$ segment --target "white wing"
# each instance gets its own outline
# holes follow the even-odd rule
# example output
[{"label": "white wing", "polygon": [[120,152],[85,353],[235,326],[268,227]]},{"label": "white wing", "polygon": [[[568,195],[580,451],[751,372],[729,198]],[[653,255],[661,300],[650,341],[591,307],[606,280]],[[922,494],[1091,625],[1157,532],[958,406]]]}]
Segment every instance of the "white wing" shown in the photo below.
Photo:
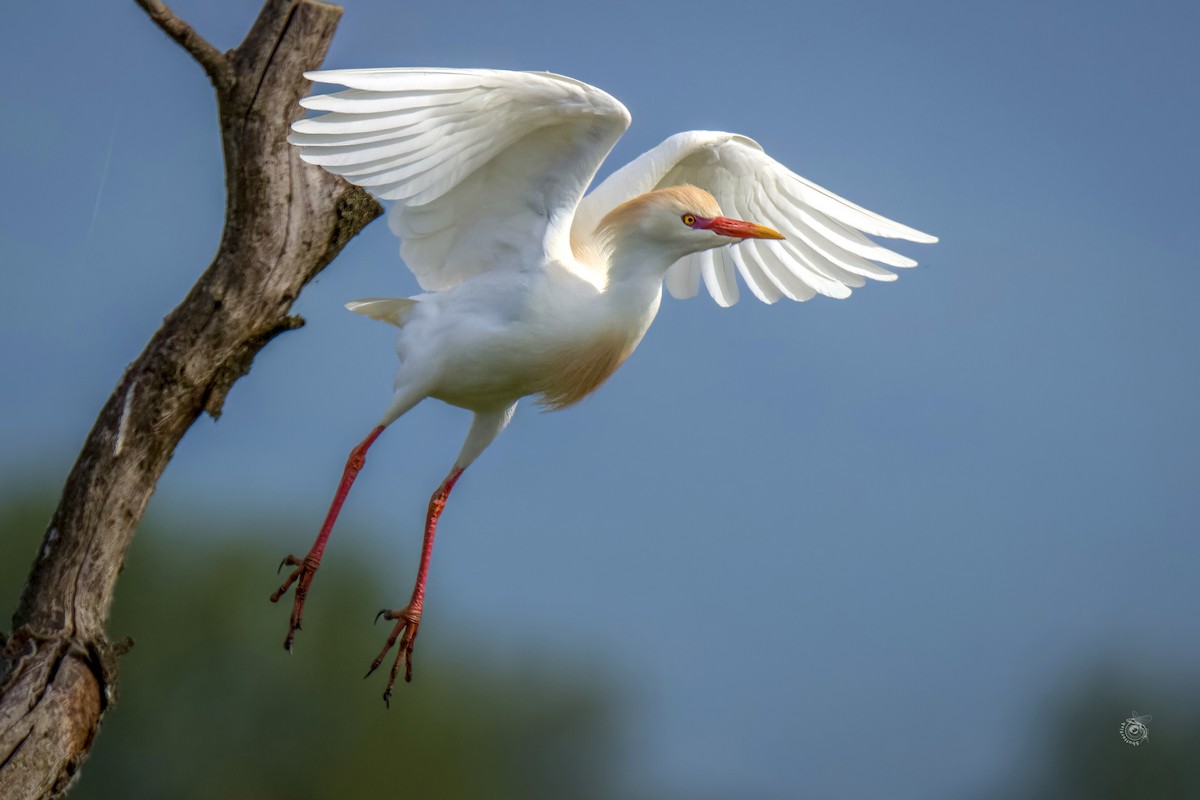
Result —
[{"label": "white wing", "polygon": [[617,205],[643,193],[674,185],[691,184],[712,192],[726,216],[750,220],[779,230],[785,240],[747,240],[739,244],[690,255],[675,263],[667,273],[666,286],[675,298],[696,296],[701,279],[718,304],[728,307],[739,300],[735,268],[755,296],[770,304],[782,297],[803,301],[820,294],[844,299],[867,278],[891,282],[897,276],[874,261],[894,267],[912,267],[916,262],[878,245],[862,234],[931,243],[937,238],[872,213],[793,173],[766,154],[758,143],[744,136],[719,132],[695,131],[676,134],[611,175],[580,203],[571,235],[577,243],[587,242],[601,218]]},{"label": "white wing", "polygon": [[605,156],[631,121],[627,109],[608,94],[576,80],[547,73],[438,69],[365,69],[306,73],[311,80],[345,86],[348,90],[301,100],[305,108],[329,113],[295,122],[289,141],[304,148],[300,157],[367,189],[379,199],[396,201],[388,216],[389,227],[402,239],[401,255],[426,291],[443,290],[492,269],[537,270],[548,260],[569,258],[569,230],[574,210]]}]

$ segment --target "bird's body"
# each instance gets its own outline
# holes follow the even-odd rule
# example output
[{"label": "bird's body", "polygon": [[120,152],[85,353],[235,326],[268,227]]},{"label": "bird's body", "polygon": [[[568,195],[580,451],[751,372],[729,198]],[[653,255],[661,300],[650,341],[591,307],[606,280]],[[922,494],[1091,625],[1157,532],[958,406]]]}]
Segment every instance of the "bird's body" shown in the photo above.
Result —
[{"label": "bird's body", "polygon": [[525,396],[539,395],[548,407],[562,407],[577,401],[601,384],[632,352],[653,319],[661,299],[661,280],[655,285],[624,285],[601,288],[567,268],[543,268],[520,272],[486,273],[447,290],[423,298],[414,304],[399,332],[396,349],[401,362],[396,389],[417,385],[428,396],[475,412],[507,407]]},{"label": "bird's body", "polygon": [[719,305],[737,302],[739,273],[753,295],[766,302],[847,296],[867,279],[896,279],[882,264],[907,268],[916,262],[879,246],[862,234],[931,242],[937,239],[854,205],[791,172],[743,135],[706,131],[679,133],[616,172],[588,193],[590,181],[631,118],[624,106],[600,90],[564,76],[489,70],[385,69],[312,73],[313,78],[347,87],[346,91],[307,98],[302,105],[325,114],[294,123],[291,142],[302,148],[302,158],[359,184],[384,201],[393,201],[388,224],[401,240],[401,255],[426,293],[410,298],[375,298],[348,303],[350,309],[399,326],[395,393],[378,426],[353,450],[324,526],[306,559],[286,558],[296,569],[272,597],[275,601],[298,580],[286,647],[300,626],[304,600],[340,507],[371,446],[384,428],[427,397],[475,412],[472,427],[449,475],[431,498],[416,586],[406,608],[379,613],[397,622],[372,671],[399,637],[400,648],[384,695],[387,699],[402,658],[411,677],[411,653],[423,607],[427,571],[438,518],[458,477],[506,426],[519,399],[533,395],[548,409],[566,408],[596,390],[635,350],[658,312],[664,284],[677,299],[696,295],[702,282]]}]

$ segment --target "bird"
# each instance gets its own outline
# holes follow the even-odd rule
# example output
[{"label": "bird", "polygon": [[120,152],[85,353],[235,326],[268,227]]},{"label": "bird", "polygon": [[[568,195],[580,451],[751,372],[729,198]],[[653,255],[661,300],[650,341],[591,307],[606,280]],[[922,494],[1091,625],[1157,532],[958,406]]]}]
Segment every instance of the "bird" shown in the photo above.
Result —
[{"label": "bird", "polygon": [[677,133],[588,189],[606,157],[632,121],[629,111],[613,96],[579,80],[547,72],[434,68],[386,68],[310,71],[305,78],[342,89],[302,99],[301,107],[318,114],[294,121],[289,139],[303,161],[345,178],[391,206],[386,219],[423,293],[403,298],[368,298],[347,303],[349,310],[398,327],[395,390],[376,426],[352,449],[323,525],[305,558],[288,555],[279,566],[295,567],[270,599],[276,603],[296,584],[285,647],[290,653],[308,593],[338,515],[372,445],[388,426],[428,397],[473,412],[468,434],[450,471],[430,497],[414,589],[407,605],[376,614],[395,624],[366,675],[371,676],[399,641],[383,697],[387,705],[402,662],[409,682],[438,520],[459,478],[509,423],[519,400],[531,396],[548,411],[571,407],[599,388],[637,348],[660,308],[664,285],[673,298],[693,298],[702,284],[721,307],[739,301],[738,274],[751,294],[763,302],[845,296],[869,279],[887,281],[917,262],[876,244],[868,235],[934,244],[936,237],[873,213],[797,175],[743,134],[700,130]]}]

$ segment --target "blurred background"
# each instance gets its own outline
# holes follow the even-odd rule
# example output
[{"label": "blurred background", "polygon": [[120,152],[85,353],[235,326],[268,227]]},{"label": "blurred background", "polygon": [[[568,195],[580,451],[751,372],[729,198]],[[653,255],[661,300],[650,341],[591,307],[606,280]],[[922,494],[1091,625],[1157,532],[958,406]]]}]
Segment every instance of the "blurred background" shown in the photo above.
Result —
[{"label": "blurred background", "polygon": [[[122,663],[122,694],[75,789],[78,797],[351,797],[408,789],[427,797],[824,798],[1179,798],[1200,795],[1197,597],[1200,438],[1194,414],[1200,346],[1197,229],[1200,121],[1195,4],[856,2],[834,4],[389,2],[350,0],[327,66],[474,66],[553,70],[599,85],[627,104],[635,121],[601,176],[680,129],[745,132],[794,170],[871,209],[942,237],[940,245],[899,247],[922,265],[846,299],[717,308],[710,300],[667,301],[641,349],[594,398],[559,415],[527,408],[463,479],[442,521],[413,682],[382,708],[382,678],[360,679],[387,632],[370,618],[408,596],[426,502],[466,435],[467,413],[429,402],[405,417],[373,448],[316,580],[293,657],[281,651],[288,609],[267,603],[279,558],[310,546],[347,455],[387,404],[394,365],[391,330],[342,310],[345,299],[417,292],[383,223],[371,224],[297,302],[309,325],[272,342],[232,392],[220,422],[201,419],[178,448],[129,556],[110,631],[138,642]],[[207,264],[221,234],[223,181],[213,98],[203,73],[130,2],[75,2],[12,7],[0,32],[8,190],[0,199],[0,610],[11,610],[71,461],[122,370]],[[235,47],[256,13],[257,2],[178,0],[171,6],[220,48]],[[1117,732],[1130,713],[1153,714],[1150,742],[1130,748]]]}]

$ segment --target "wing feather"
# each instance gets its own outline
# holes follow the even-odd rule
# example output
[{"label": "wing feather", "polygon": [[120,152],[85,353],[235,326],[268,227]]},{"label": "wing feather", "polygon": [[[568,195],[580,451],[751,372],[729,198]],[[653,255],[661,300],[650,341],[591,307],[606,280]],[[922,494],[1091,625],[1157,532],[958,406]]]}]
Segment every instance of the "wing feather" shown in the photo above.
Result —
[{"label": "wing feather", "polygon": [[459,135],[471,127],[469,115],[443,115],[436,118],[428,118],[397,131],[393,130],[387,136],[370,142],[354,141],[340,145],[318,147],[307,159],[309,163],[325,167],[336,167],[394,160],[398,163],[406,163],[430,151],[432,145],[436,145],[451,126]]},{"label": "wing feather", "polygon": [[[360,90],[352,90],[304,98],[299,101],[301,106],[309,110],[333,112],[345,114],[392,113],[405,111],[418,112],[422,110],[463,104],[471,97],[467,88],[453,90],[420,90],[389,92],[376,92]],[[480,88],[476,83],[471,89]]]},{"label": "wing feather", "polygon": [[820,282],[816,280],[807,281],[800,275],[806,271],[795,264],[795,260],[791,258],[782,258],[777,252],[781,247],[770,247],[766,244],[754,243],[755,254],[764,262],[767,273],[792,299],[803,302],[817,296],[818,292],[811,284]]},{"label": "wing feather", "polygon": [[700,264],[700,271],[707,289],[720,306],[727,307],[736,303],[739,298],[739,292],[732,265],[727,263],[722,259],[715,258],[713,249],[695,254]]},{"label": "wing feather", "polygon": [[342,91],[306,98],[301,105],[324,114],[295,122],[289,141],[302,148],[300,157],[367,189],[379,199],[396,201],[388,214],[389,228],[401,237],[401,254],[425,291],[443,290],[493,269],[529,271],[569,259],[570,224],[578,203],[599,166],[629,122],[629,112],[610,95],[573,79],[546,73],[437,69],[327,70],[306,75],[313,80],[345,87]]},{"label": "wing feather", "polygon": [[[366,68],[358,69],[327,70],[308,74],[319,77],[320,82],[345,86],[350,89],[357,89],[375,92],[399,91],[405,88],[412,90],[437,90],[452,91],[458,89],[478,87],[482,77],[504,74],[500,71],[447,68]],[[409,75],[420,75],[419,85],[404,82]]]},{"label": "wing feather", "polygon": [[767,218],[780,221],[780,231],[790,240],[802,241],[821,258],[847,272],[881,281],[892,281],[897,278],[895,274],[869,260],[873,257],[892,266],[913,266],[915,262],[891,252],[862,237],[866,242],[866,247],[861,247],[851,240],[850,233],[857,234],[803,208],[785,203],[759,189],[756,193],[756,209]]},{"label": "wing feather", "polygon": [[[849,296],[848,286],[857,287],[864,284],[861,278],[838,268],[835,264],[822,258],[800,238],[795,236],[782,241],[777,248],[766,248],[767,241],[749,242],[756,250],[772,254],[765,259],[776,269],[781,269],[795,275],[820,294],[840,299]],[[751,201],[748,205],[750,212],[748,216],[761,219],[774,219],[751,194]]]},{"label": "wing feather", "polygon": [[701,277],[700,267],[694,254],[681,259],[669,268],[665,280],[666,286],[671,295],[677,299],[689,299],[697,295],[700,287]]},{"label": "wing feather", "polygon": [[[722,248],[716,252],[716,259],[726,261],[737,268],[747,286],[758,299],[769,304],[776,302],[782,295],[779,289],[769,278],[765,266],[751,247],[742,252],[739,246],[728,248]],[[749,211],[748,197],[740,194],[732,198],[732,205],[729,213],[739,218],[748,218],[754,215]]]},{"label": "wing feather", "polygon": [[863,236],[857,229],[837,221],[822,213],[809,210],[802,199],[788,187],[788,181],[777,181],[775,185],[779,187],[780,194],[790,202],[782,201],[791,209],[795,209],[796,220],[842,249],[863,257],[898,267],[914,267],[918,262],[889,250]]},{"label": "wing feather", "polygon": [[742,276],[751,292],[761,301],[771,305],[785,295],[775,282],[771,280],[765,265],[754,250],[731,247],[718,251],[716,257],[725,259],[731,262]]},{"label": "wing feather", "polygon": [[852,288],[864,286],[865,280],[894,281],[897,275],[880,265],[905,268],[917,263],[874,242],[868,235],[927,243],[937,242],[937,238],[867,210],[794,173],[765,153],[760,145],[747,137],[723,132],[693,131],[677,134],[620,169],[593,190],[579,205],[571,232],[573,241],[588,243],[597,224],[610,209],[640,194],[673,185],[692,184],[713,193],[724,214],[769,225],[785,235],[784,241],[748,240],[721,250],[711,260],[690,256],[673,265],[667,274],[667,288],[676,298],[695,296],[701,276],[708,291],[721,306],[731,305],[738,297],[732,276],[735,268],[755,296],[768,303],[782,296],[802,302],[818,294],[836,298],[849,297]]},{"label": "wing feather", "polygon": [[[330,138],[335,134],[341,136],[348,134],[394,130],[402,130],[409,125],[412,118],[422,119],[427,115],[437,113],[431,107],[401,112],[389,112],[350,114],[333,112],[296,121],[292,126],[293,133],[289,138],[290,143],[308,146],[335,146],[345,142],[344,138]],[[297,133],[305,135],[303,140],[298,140]],[[447,106],[459,105],[455,103]]]}]

